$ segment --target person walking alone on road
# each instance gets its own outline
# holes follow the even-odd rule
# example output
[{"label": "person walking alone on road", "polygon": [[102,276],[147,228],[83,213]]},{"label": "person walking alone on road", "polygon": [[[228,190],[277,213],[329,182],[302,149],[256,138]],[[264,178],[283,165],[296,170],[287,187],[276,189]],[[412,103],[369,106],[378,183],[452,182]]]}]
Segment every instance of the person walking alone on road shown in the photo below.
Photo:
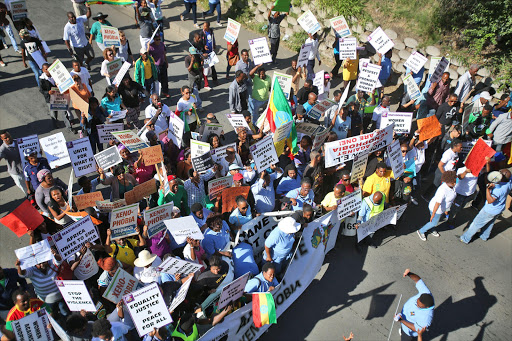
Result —
[{"label": "person walking alone on road", "polygon": [[268,34],[270,41],[271,46],[270,51],[272,58],[272,63],[277,64],[276,58],[279,47],[280,39],[280,24],[285,17],[286,17],[287,13],[281,14],[277,12],[272,13],[275,6],[272,6],[268,13]]}]

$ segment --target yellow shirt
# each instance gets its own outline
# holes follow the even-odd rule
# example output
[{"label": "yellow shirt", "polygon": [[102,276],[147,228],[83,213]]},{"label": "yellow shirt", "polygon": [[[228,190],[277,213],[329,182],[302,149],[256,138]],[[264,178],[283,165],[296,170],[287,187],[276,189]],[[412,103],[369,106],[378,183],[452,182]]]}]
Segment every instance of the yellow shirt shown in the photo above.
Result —
[{"label": "yellow shirt", "polygon": [[359,63],[359,59],[358,57],[354,60],[345,60],[343,64],[343,79],[344,81],[355,80],[357,79],[358,67]]},{"label": "yellow shirt", "polygon": [[[327,194],[322,201],[321,204],[324,207],[329,207],[336,206],[337,204],[337,200],[340,200],[335,198],[334,191]],[[347,192],[345,192],[345,195],[350,194]]]},{"label": "yellow shirt", "polygon": [[391,182],[391,178],[392,172],[388,170],[383,177],[380,177],[375,173],[368,177],[365,182],[363,186],[363,192],[372,194],[379,191],[385,194],[385,202],[388,203],[389,201],[389,194]]},{"label": "yellow shirt", "polygon": [[142,60],[143,62],[144,67],[144,71],[145,79],[150,79],[152,76],[152,70],[150,60],[148,57],[146,61]]},{"label": "yellow shirt", "polygon": [[[114,257],[114,254],[118,247],[119,249],[115,258],[120,261],[129,265],[134,266],[134,261],[136,257],[134,250],[129,247],[128,247],[126,240],[124,246],[120,246],[119,244],[115,245],[115,243],[111,243],[110,246],[112,249],[112,253],[111,251],[110,256]],[[133,248],[139,245],[139,241],[135,239],[130,238],[128,240]]]}]

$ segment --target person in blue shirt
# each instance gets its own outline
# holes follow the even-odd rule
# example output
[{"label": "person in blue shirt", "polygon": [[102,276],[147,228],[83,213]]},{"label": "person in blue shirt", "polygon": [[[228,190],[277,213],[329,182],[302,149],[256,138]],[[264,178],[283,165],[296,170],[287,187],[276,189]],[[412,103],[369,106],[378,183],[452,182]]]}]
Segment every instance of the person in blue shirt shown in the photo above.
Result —
[{"label": "person in blue shirt", "polygon": [[191,207],[191,215],[194,219],[198,225],[198,227],[203,231],[206,227],[206,222],[208,217],[210,213],[213,213],[211,211],[203,207],[201,203],[194,203]]},{"label": "person in blue shirt", "polygon": [[276,167],[276,165],[271,165],[271,169],[275,172],[269,174],[265,171],[261,172],[260,178],[251,186],[251,190],[253,194],[255,202],[255,208],[256,212],[260,214],[273,211],[275,204],[275,193],[273,184],[275,180],[283,174],[283,172],[281,168]]},{"label": "person in blue shirt", "polygon": [[295,239],[294,234],[299,231],[301,224],[291,217],[286,217],[279,222],[277,228],[274,228],[265,241],[265,249],[263,252],[263,258],[269,263],[271,262],[275,264],[276,273],[279,274],[285,268],[285,264],[292,256],[292,250]]},{"label": "person in blue shirt", "polygon": [[207,255],[209,257],[215,254],[231,257],[231,253],[224,250],[230,241],[230,229],[223,224],[222,216],[220,214],[216,214],[211,216],[207,220],[207,224],[208,228],[204,232],[204,238],[201,243],[201,244]]},{"label": "person in blue shirt", "polygon": [[303,108],[304,108],[306,114],[308,114],[311,109],[317,104],[317,96],[315,93],[311,92],[308,96],[308,101],[307,101],[303,104]]},{"label": "person in blue shirt", "polygon": [[498,172],[492,172],[488,174],[488,179],[493,177],[497,179],[497,183],[488,183],[486,190],[486,203],[476,216],[466,232],[460,237],[461,241],[468,245],[472,238],[480,229],[486,228],[480,235],[480,239],[487,241],[491,234],[494,223],[497,218],[505,209],[507,196],[509,195],[512,190],[512,182],[510,181],[511,173],[506,167]]},{"label": "person in blue shirt", "polygon": [[400,313],[394,319],[402,324],[398,334],[402,335],[401,340],[415,340],[418,335],[418,330],[423,334],[423,329],[427,328],[431,325],[434,313],[434,299],[430,291],[420,277],[409,270],[411,269],[406,269],[403,275],[403,277],[409,276],[415,283],[418,294],[410,298],[404,305]]},{"label": "person in blue shirt", "polygon": [[232,257],[234,268],[234,273],[235,279],[240,277],[249,272],[255,277],[259,272],[257,264],[254,257],[254,252],[251,245],[244,242],[240,242],[232,251]]},{"label": "person in blue shirt", "polygon": [[37,174],[40,170],[44,169],[51,170],[50,166],[46,158],[37,158],[38,151],[34,148],[26,148],[24,152],[25,159],[27,162],[24,168],[24,173],[26,186],[28,195],[34,194],[40,183],[37,178]]},{"label": "person in blue shirt", "polygon": [[253,219],[251,211],[251,208],[248,203],[246,199],[241,195],[240,195],[235,198],[237,204],[237,208],[231,213],[229,218],[229,222],[232,228],[236,229],[240,229],[243,225]]},{"label": "person in blue shirt", "polygon": [[246,285],[244,290],[246,293],[263,292],[269,292],[275,289],[275,288],[279,283],[275,277],[276,270],[274,263],[265,263],[262,268],[262,272],[254,277],[248,281]]},{"label": "person in blue shirt", "polygon": [[301,210],[304,204],[308,204],[314,207],[315,206],[314,201],[314,193],[312,189],[312,181],[308,178],[304,178],[301,182],[301,187],[292,190],[287,193],[286,197],[290,199],[292,207],[294,211]]},{"label": "person in blue shirt", "polygon": [[392,64],[391,60],[392,54],[392,49],[391,49],[383,56],[380,52],[379,55],[379,60],[376,64],[381,66],[381,70],[378,78],[380,83],[384,88],[391,74],[392,68]]},{"label": "person in blue shirt", "polygon": [[302,177],[298,176],[297,170],[294,164],[290,164],[286,166],[284,172],[286,176],[281,178],[280,182],[277,187],[276,192],[279,195],[283,195],[296,188],[300,187],[301,183],[301,178]]}]

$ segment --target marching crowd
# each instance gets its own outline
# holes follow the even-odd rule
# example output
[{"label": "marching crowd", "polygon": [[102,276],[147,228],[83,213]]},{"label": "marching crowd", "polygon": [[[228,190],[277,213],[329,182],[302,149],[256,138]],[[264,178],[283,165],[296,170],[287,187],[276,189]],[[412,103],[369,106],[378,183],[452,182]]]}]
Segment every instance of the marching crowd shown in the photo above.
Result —
[{"label": "marching crowd", "polygon": [[[302,232],[314,218],[336,210],[342,197],[360,190],[362,197],[360,209],[352,213],[356,229],[391,206],[410,204],[425,207],[430,219],[415,232],[422,241],[441,235],[435,229],[443,219],[451,230],[463,222],[456,216],[470,203],[478,212],[465,232],[457,238],[467,245],[478,232],[481,240],[489,240],[495,221],[503,212],[512,189],[510,169],[512,132],[512,101],[508,94],[493,104],[493,89],[476,79],[478,64],[458,79],[457,87],[451,89],[449,72],[432,84],[424,69],[411,74],[423,95],[412,100],[406,90],[400,99],[392,99],[386,91],[392,77],[391,51],[380,55],[369,44],[357,50],[357,60],[341,60],[335,47],[336,67],[323,75],[323,92],[314,84],[316,59],[321,66],[317,34],[310,34],[304,44],[313,44],[306,63],[299,66],[296,59],[283,71],[292,77],[290,94],[282,108],[276,102],[276,95],[265,65],[254,65],[245,42],[227,43],[225,76],[230,83],[225,113],[242,115],[245,124],[235,127],[234,141],[229,140],[226,126],[218,133],[209,133],[209,126],[219,124],[220,113],[204,113],[200,94],[217,85],[220,72],[206,62],[210,52],[218,50],[213,30],[207,21],[198,26],[195,0],[185,0],[184,21],[191,10],[196,29],[183,63],[188,72],[188,84],[178,89],[182,95],[176,103],[164,104],[174,89],[169,88],[162,0],[140,0],[135,2],[135,24],[140,34],[140,42],[129,42],[120,30],[120,47],[104,46],[101,26],[112,26],[103,12],[94,14],[86,1],[72,0],[63,31],[64,46],[69,50],[73,91],[89,105],[87,113],[72,105],[65,111],[47,110],[57,130],[59,112],[67,130],[88,138],[93,154],[115,146],[122,161],[107,170],[98,166],[96,174],[77,178],[79,190],[74,196],[103,191],[114,203],[126,204],[125,194],[148,181],[156,181],[155,192],[139,201],[135,234],[114,238],[110,212],[93,206],[77,210],[76,203],[68,201],[68,184],[53,176],[49,161],[35,148],[24,149],[22,161],[16,141],[25,136],[12,136],[7,129],[1,130],[0,159],[7,161],[7,170],[16,185],[43,217],[43,223],[27,231],[31,245],[48,239],[52,254],[52,259],[24,269],[19,261],[0,270],[1,340],[15,340],[12,322],[45,308],[72,340],[195,340],[234,311],[251,301],[251,293],[272,291],[280,284]],[[325,164],[327,143],[364,135],[373,136],[385,128],[380,122],[396,103],[396,112],[413,112],[414,119],[408,133],[393,133],[393,141],[398,141],[405,171],[395,178],[387,146],[370,152],[363,177],[352,177],[352,159],[327,168]],[[137,290],[157,282],[166,305],[170,305],[181,287],[191,279],[186,299],[170,311],[173,322],[140,336],[125,303],[108,301],[104,295],[120,268],[138,280]],[[36,83],[48,108],[59,83],[51,76],[46,44],[28,16],[9,24],[10,1],[0,2],[0,26],[10,40],[2,37],[1,50],[10,44],[22,57],[23,64],[34,72]],[[395,320],[400,321],[402,340],[420,339],[433,320],[434,299],[420,276],[405,270],[420,293],[409,300]],[[191,216],[203,237],[178,243],[168,229],[151,236],[143,211],[173,202],[172,219]],[[161,146],[162,164],[146,166],[143,151],[133,151],[115,139],[102,144],[97,126],[122,122],[149,146]],[[100,238],[83,244],[77,253],[64,260],[55,246],[51,236],[89,215]],[[265,239],[263,255],[255,255],[251,245],[238,239],[245,223],[273,211],[291,211]],[[252,147],[286,122],[294,122],[291,131],[275,162],[266,169],[257,169]],[[54,280],[84,280],[97,312],[71,312]],[[231,271],[235,279],[249,272],[244,296],[220,309],[214,304],[202,310],[204,300],[223,286]],[[358,77],[359,59],[376,55],[380,67],[379,86],[369,92],[353,89]],[[225,152],[206,172],[196,170],[191,147],[193,140],[206,141],[211,149]],[[468,150],[462,148],[481,138],[497,152],[486,158],[482,170],[469,169],[464,163]],[[279,24],[286,14],[269,10],[268,27],[273,67],[280,64],[277,58],[280,36]],[[171,257],[201,265],[199,272],[187,274],[162,272],[158,266]],[[441,132],[424,140],[416,121],[435,115]],[[116,59],[132,64],[133,78],[128,71],[117,85],[107,66]],[[171,117],[179,116],[184,124],[181,144],[170,138]],[[223,177],[232,177],[231,186],[212,196],[207,183]],[[105,78],[105,92],[98,97],[92,89],[91,72],[97,72]],[[217,26],[222,26],[220,0],[209,0],[210,9],[202,17],[217,13]],[[336,103],[318,117],[313,115],[315,106],[327,98]],[[359,251],[366,245],[377,248],[371,234],[355,245]],[[343,80],[342,90],[331,91],[331,84]],[[318,135],[329,130],[324,139],[318,143]],[[127,111],[124,118],[115,117],[119,111]],[[307,126],[316,126],[315,132],[303,130]],[[28,290],[27,279],[32,283],[33,291]],[[38,50],[43,63],[34,56]],[[100,65],[97,54],[104,58]]]}]

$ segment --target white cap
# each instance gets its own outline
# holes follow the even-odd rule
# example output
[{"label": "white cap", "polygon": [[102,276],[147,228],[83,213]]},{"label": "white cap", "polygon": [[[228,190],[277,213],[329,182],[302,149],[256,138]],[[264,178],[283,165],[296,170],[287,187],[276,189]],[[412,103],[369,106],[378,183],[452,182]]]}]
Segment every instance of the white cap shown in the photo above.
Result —
[{"label": "white cap", "polygon": [[296,222],[294,218],[290,217],[286,217],[278,223],[278,228],[283,232],[288,233],[290,234],[295,233],[300,230],[301,225],[297,222]]},{"label": "white cap", "polygon": [[488,101],[492,99],[492,98],[489,92],[487,91],[483,91],[480,95],[480,97],[485,99],[488,100]]}]

